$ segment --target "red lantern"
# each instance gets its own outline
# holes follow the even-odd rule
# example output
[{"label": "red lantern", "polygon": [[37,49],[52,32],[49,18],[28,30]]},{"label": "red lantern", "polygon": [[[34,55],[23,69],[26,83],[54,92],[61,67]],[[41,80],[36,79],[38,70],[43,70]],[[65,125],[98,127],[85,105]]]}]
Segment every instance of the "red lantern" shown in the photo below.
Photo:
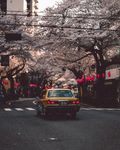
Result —
[{"label": "red lantern", "polygon": [[106,77],[105,76],[105,73],[102,73],[102,78]]},{"label": "red lantern", "polygon": [[108,77],[111,77],[111,72],[109,71],[108,73]]},{"label": "red lantern", "polygon": [[98,74],[97,73],[96,78],[100,78],[100,74]]}]

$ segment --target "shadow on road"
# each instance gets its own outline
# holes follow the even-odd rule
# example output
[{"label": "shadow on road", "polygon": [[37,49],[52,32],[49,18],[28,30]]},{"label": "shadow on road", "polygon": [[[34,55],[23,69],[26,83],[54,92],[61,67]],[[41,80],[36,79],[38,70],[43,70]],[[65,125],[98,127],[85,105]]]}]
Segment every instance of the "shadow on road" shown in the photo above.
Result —
[{"label": "shadow on road", "polygon": [[48,121],[70,121],[68,120],[72,121],[70,120],[78,121],[79,119],[79,117],[77,116],[74,118],[73,118],[69,115],[63,115],[57,114],[59,115],[54,115],[44,116],[42,115],[38,116],[36,115],[37,118],[42,119]]}]

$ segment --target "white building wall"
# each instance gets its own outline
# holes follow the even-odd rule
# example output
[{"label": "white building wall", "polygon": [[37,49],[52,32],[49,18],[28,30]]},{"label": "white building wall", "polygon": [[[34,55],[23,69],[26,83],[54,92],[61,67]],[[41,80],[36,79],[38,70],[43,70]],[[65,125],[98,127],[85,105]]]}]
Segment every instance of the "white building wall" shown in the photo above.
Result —
[{"label": "white building wall", "polygon": [[[117,68],[106,70],[106,79],[115,79],[120,77],[120,67],[118,68]],[[108,76],[108,74],[109,74],[109,75]]]},{"label": "white building wall", "polygon": [[[27,1],[25,0],[7,0],[7,11],[8,15],[10,13],[21,13],[19,14],[27,12]],[[38,8],[39,9],[35,9],[35,2],[34,0],[32,2],[32,9],[33,15],[35,15],[34,12],[38,13],[40,10],[39,5],[39,0],[37,0],[38,2],[36,5]]]},{"label": "white building wall", "polygon": [[27,1],[25,0],[23,0],[23,11],[27,11]]},{"label": "white building wall", "polygon": [[26,0],[7,0],[7,13],[13,12],[14,13],[21,13],[26,11],[27,9],[27,4]]}]

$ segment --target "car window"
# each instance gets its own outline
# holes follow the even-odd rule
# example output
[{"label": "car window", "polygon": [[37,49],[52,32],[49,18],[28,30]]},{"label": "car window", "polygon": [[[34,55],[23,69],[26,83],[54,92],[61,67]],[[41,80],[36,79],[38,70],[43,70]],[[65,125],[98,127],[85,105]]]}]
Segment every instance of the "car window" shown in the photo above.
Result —
[{"label": "car window", "polygon": [[48,91],[48,97],[73,97],[73,93],[69,90],[52,90]]}]

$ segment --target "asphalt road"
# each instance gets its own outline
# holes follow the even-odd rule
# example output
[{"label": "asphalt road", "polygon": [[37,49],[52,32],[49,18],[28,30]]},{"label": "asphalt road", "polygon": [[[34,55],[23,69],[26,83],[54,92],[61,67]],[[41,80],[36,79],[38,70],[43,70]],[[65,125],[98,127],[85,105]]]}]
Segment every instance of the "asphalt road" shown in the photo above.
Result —
[{"label": "asphalt road", "polygon": [[26,104],[22,106],[22,102],[15,105],[11,108],[4,108],[0,109],[0,150],[120,150],[120,109],[96,108],[82,107],[75,120],[70,119],[68,116],[53,116],[47,120],[36,116],[36,112],[31,102],[27,102]]}]

